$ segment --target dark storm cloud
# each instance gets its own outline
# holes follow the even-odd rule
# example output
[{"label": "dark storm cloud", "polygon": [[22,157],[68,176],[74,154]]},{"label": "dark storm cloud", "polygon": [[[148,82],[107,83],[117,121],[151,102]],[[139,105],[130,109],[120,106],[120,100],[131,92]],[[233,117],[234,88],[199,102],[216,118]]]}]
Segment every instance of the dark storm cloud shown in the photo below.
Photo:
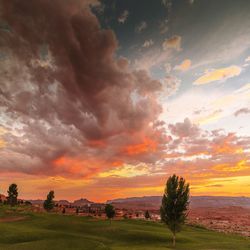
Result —
[{"label": "dark storm cloud", "polygon": [[[32,77],[31,81],[36,83],[39,88],[39,94],[46,95],[49,91],[49,87],[55,80],[62,84],[63,88],[59,95],[64,101],[67,96],[69,103],[59,103],[64,106],[58,115],[67,122],[72,119],[79,129],[82,125],[82,120],[78,111],[80,108],[92,122],[91,127],[100,125],[105,126],[110,114],[110,110],[116,105],[114,117],[124,122],[132,116],[142,116],[141,127],[147,118],[141,114],[141,110],[134,106],[130,97],[131,91],[144,89],[143,92],[149,88],[149,93],[155,90],[154,85],[158,85],[156,90],[160,90],[161,85],[158,81],[154,81],[144,72],[134,73],[122,71],[114,58],[114,54],[117,47],[117,41],[112,31],[108,30],[101,30],[96,18],[90,13],[88,9],[83,9],[79,13],[77,7],[78,1],[72,1],[64,4],[60,1],[30,1],[26,2],[20,1],[4,1],[4,11],[3,16],[8,22],[14,31],[13,32],[14,40],[7,36],[3,42],[11,41],[8,47],[13,55],[17,57],[18,62],[27,66]],[[55,62],[56,69],[46,68],[40,66],[32,68],[31,61],[40,56],[40,48],[46,44]],[[22,100],[31,103],[27,99],[29,93],[18,95],[20,107]],[[103,136],[103,127],[96,134],[88,133],[89,135],[97,138]],[[129,116],[125,118],[125,113]],[[141,80],[144,81],[142,85]]]},{"label": "dark storm cloud", "polygon": [[[162,86],[160,82],[151,78],[146,71],[137,71],[133,72],[128,69],[128,62],[125,58],[116,59],[115,54],[118,44],[114,33],[110,30],[101,29],[97,19],[90,11],[87,5],[77,0],[64,1],[34,0],[27,1],[15,0],[11,1],[3,0],[1,8],[1,20],[8,24],[10,31],[1,30],[0,46],[2,51],[7,54],[7,58],[1,61],[1,69],[0,106],[6,117],[3,120],[3,126],[8,132],[3,137],[7,144],[2,150],[1,167],[13,171],[33,172],[46,170],[50,173],[56,171],[67,171],[67,169],[57,169],[54,165],[62,165],[68,162],[72,165],[72,159],[79,162],[83,169],[78,171],[87,176],[91,171],[95,172],[98,166],[89,167],[95,157],[97,162],[106,162],[110,163],[117,158],[127,160],[133,157],[123,153],[127,145],[142,145],[153,137],[157,146],[152,154],[148,154],[147,159],[143,155],[148,151],[140,151],[134,159],[138,160],[152,161],[154,154],[158,155],[158,145],[163,145],[165,130],[148,125],[156,120],[161,112],[161,108],[156,99],[157,92],[161,90]],[[23,163],[17,165],[21,158]],[[150,145],[145,147],[150,151]],[[65,160],[64,156],[71,157]]]}]

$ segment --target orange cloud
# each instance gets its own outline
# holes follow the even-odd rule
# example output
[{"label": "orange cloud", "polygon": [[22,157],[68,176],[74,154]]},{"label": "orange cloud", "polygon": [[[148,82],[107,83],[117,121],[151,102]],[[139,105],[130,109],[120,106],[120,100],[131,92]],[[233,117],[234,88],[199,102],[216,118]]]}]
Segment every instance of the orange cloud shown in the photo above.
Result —
[{"label": "orange cloud", "polygon": [[228,134],[226,137],[219,141],[215,141],[211,146],[212,146],[212,153],[215,154],[239,154],[243,153],[243,148],[239,146],[234,143],[236,139],[237,139],[235,135],[231,133],[232,134]]},{"label": "orange cloud", "polygon": [[233,65],[233,66],[228,67],[214,70],[209,72],[207,72],[202,76],[196,80],[193,84],[196,85],[200,85],[207,84],[211,82],[224,80],[237,76],[241,73],[241,68],[237,66]]},{"label": "orange cloud", "polygon": [[229,154],[242,153],[243,151],[244,150],[240,147],[230,145],[226,143],[224,144],[218,145],[214,145],[213,151],[215,152],[213,153],[222,154]]},{"label": "orange cloud", "polygon": [[246,170],[250,170],[250,165],[246,162],[248,161],[244,159],[238,162],[234,165],[226,163],[224,164],[220,164],[213,167],[214,170],[217,170],[225,172],[238,172]]},{"label": "orange cloud", "polygon": [[105,141],[101,140],[90,140],[88,143],[89,146],[92,147],[101,147],[101,148],[106,146],[107,145]]},{"label": "orange cloud", "polygon": [[145,138],[143,142],[143,143],[132,145],[127,146],[124,150],[126,154],[131,155],[135,155],[144,153],[149,152],[155,152],[157,148],[157,143],[154,141],[148,138]]},{"label": "orange cloud", "polygon": [[180,65],[175,66],[175,69],[178,70],[182,71],[186,71],[190,68],[192,63],[191,60],[187,59],[183,61],[182,61]]},{"label": "orange cloud", "polygon": [[1,148],[5,147],[6,143],[4,140],[0,139],[0,148]]},{"label": "orange cloud", "polygon": [[66,168],[70,171],[69,172],[74,174],[79,173],[81,172],[83,163],[77,160],[71,158],[65,157],[61,157],[53,161],[53,164],[57,167],[68,167]]},{"label": "orange cloud", "polygon": [[122,161],[114,161],[114,163],[113,161],[111,165],[115,167],[123,165],[125,163]]},{"label": "orange cloud", "polygon": [[52,162],[54,167],[55,172],[59,174],[60,176],[60,173],[67,173],[66,177],[76,177],[81,179],[82,177],[89,178],[95,175],[100,172],[107,166],[107,162],[98,160],[99,159],[91,158],[87,158],[86,156],[86,159],[82,158],[76,158],[65,156],[63,156],[58,158]]},{"label": "orange cloud", "polygon": [[6,141],[5,140],[1,138],[1,135],[3,135],[7,132],[6,129],[5,129],[2,127],[0,127],[0,144],[0,148],[2,148],[6,146]]}]

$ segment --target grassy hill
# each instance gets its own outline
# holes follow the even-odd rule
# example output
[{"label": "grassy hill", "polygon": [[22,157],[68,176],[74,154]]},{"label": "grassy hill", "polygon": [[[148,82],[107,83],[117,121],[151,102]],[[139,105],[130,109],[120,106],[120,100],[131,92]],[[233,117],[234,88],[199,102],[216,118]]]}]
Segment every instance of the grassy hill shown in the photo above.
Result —
[{"label": "grassy hill", "polygon": [[[171,249],[171,235],[165,226],[159,223],[131,220],[113,221],[111,226],[108,221],[98,220],[84,217],[43,213],[39,214],[30,212],[26,209],[22,210],[15,208],[0,207],[0,250],[61,250],[63,249],[82,250],[164,250]],[[177,244],[176,249],[191,250],[215,250],[220,249],[245,250],[250,249],[250,240],[236,235],[228,235],[211,231],[197,227],[185,226],[182,232],[177,235]]]}]

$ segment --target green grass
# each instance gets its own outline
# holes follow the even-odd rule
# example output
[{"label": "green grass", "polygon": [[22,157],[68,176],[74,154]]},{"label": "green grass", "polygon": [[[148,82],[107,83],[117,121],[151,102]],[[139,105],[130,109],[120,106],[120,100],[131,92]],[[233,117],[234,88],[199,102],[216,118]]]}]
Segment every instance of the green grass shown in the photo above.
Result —
[{"label": "green grass", "polygon": [[[75,216],[40,213],[33,213],[26,210],[23,211],[16,208],[11,209],[3,206],[0,209],[0,217],[25,216],[25,220],[12,222],[0,222],[0,250],[64,250],[62,249],[83,250],[163,250],[172,249],[171,244],[171,235],[166,226],[159,223],[131,220],[113,221],[111,227],[108,221],[95,220],[90,218]],[[182,232],[177,235],[177,242],[176,249],[189,250],[215,250],[219,249],[246,250],[250,250],[250,240],[246,238],[235,235],[231,235],[219,233],[196,227],[185,226]]]}]

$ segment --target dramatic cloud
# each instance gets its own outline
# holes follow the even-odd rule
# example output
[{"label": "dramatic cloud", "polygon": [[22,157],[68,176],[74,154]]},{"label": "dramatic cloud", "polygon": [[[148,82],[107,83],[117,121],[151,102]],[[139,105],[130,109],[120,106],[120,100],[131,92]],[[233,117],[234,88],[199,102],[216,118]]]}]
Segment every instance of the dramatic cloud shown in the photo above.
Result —
[{"label": "dramatic cloud", "polygon": [[[185,176],[192,184],[192,188],[196,189],[195,193],[200,193],[204,194],[209,193],[208,187],[220,187],[224,190],[218,190],[216,194],[221,194],[221,192],[235,192],[235,188],[237,184],[243,181],[247,183],[248,174],[250,170],[249,157],[250,159],[249,151],[245,150],[250,146],[250,137],[240,137],[233,133],[226,133],[222,131],[213,131],[209,132],[201,129],[191,122],[187,117],[183,122],[168,125],[173,138],[168,141],[166,154],[156,164],[138,165],[134,166],[133,172],[130,165],[124,165],[114,170],[103,173],[103,178],[96,181],[95,186],[115,190],[117,191],[117,196],[121,195],[120,191],[126,195],[133,195],[134,193],[149,194],[161,193],[166,178],[169,174],[174,173]],[[230,182],[236,182],[231,186]]]},{"label": "dramatic cloud", "polygon": [[225,133],[219,130],[210,132],[202,130],[195,125],[187,118],[186,118],[183,123],[170,124],[169,127],[171,133],[177,137],[168,144],[168,154],[166,154],[167,161],[162,166],[159,170],[168,166],[176,173],[184,174],[193,180],[193,184],[195,178],[200,178],[204,180],[207,179],[219,177],[236,176],[243,176],[248,175],[250,168],[250,153],[248,149],[250,145],[250,138],[237,136],[235,133]]},{"label": "dramatic cloud", "polygon": [[71,0],[67,2],[43,0],[33,1],[7,1],[2,1],[2,17],[9,25],[11,32],[1,30],[1,48],[7,56],[1,62],[1,77],[0,98],[1,110],[5,115],[0,118],[5,133],[1,137],[1,154],[0,166],[2,171],[19,172],[31,174],[55,175],[77,177],[90,177],[101,171],[115,166],[114,162],[124,162],[136,164],[143,162],[154,162],[160,155],[166,142],[164,129],[151,126],[157,119],[161,111],[161,107],[157,101],[156,95],[162,88],[161,82],[151,78],[146,71],[129,71],[128,62],[125,58],[116,59],[115,53],[118,45],[115,35],[111,30],[105,30],[101,29],[97,19],[90,11],[87,5],[77,0]]},{"label": "dramatic cloud", "polygon": [[210,83],[216,81],[224,81],[230,78],[237,76],[241,73],[241,68],[237,66],[234,65],[226,68],[224,68],[218,69],[207,72],[199,78],[194,82],[194,85],[201,85]]},{"label": "dramatic cloud", "polygon": [[[81,197],[102,201],[116,197],[136,195],[141,196],[162,194],[167,177],[174,173],[184,176],[191,185],[193,195],[202,194],[249,195],[250,143],[248,119],[250,90],[248,65],[249,33],[247,9],[231,3],[226,6],[217,1],[212,9],[208,1],[181,1],[177,4],[174,0],[154,1],[154,8],[146,2],[144,11],[132,1],[60,0],[0,0],[0,175],[1,187],[5,190],[11,182],[16,182],[20,188],[20,195],[25,198],[42,198],[50,190],[55,190],[57,198],[70,199]],[[229,79],[228,84],[208,84],[212,82],[224,82]],[[192,86],[207,84],[205,89]],[[211,10],[218,17],[211,20]]]},{"label": "dramatic cloud", "polygon": [[170,38],[165,40],[162,45],[162,46],[164,50],[171,49],[175,49],[176,51],[180,51],[181,49],[181,37],[179,36],[174,36]]}]

